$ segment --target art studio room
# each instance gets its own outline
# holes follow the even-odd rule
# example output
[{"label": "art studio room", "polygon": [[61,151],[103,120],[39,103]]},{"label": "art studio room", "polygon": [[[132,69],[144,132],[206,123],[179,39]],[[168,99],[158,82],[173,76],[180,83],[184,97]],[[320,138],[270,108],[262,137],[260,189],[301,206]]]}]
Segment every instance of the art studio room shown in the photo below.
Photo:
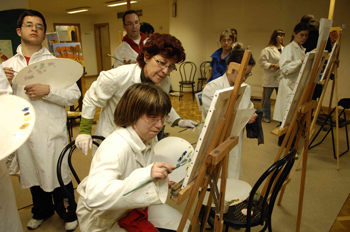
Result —
[{"label": "art studio room", "polygon": [[84,1],[4,0],[0,5],[0,139],[0,232],[39,231],[45,232],[146,231],[218,231],[341,232],[350,231],[350,159],[348,127],[350,123],[350,101],[348,77],[350,70],[349,14],[350,4],[348,0],[303,0],[288,1],[266,0],[88,0]]}]

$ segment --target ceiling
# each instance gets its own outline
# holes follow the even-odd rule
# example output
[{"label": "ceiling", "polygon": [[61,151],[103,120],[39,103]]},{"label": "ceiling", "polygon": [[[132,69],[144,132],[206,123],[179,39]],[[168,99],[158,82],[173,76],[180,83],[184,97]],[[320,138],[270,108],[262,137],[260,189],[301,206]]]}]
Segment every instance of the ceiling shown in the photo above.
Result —
[{"label": "ceiling", "polygon": [[[66,10],[75,8],[84,7],[90,7],[89,11],[77,14],[78,15],[99,15],[104,13],[115,12],[122,12],[127,10],[126,5],[122,6],[114,7],[107,7],[105,3],[113,0],[49,0],[51,1],[45,0],[28,0],[29,6],[30,8],[38,11],[44,14],[65,14]],[[145,7],[150,7],[156,5],[163,5],[168,3],[168,0],[137,0],[138,3],[131,4],[131,8],[136,10],[141,9]]]}]

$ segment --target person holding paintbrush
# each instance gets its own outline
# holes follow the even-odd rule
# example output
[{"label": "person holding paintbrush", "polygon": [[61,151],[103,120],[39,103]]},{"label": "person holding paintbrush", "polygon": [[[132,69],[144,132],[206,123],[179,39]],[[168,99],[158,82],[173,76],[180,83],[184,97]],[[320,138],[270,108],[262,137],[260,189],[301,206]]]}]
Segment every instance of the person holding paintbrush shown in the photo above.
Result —
[{"label": "person holding paintbrush", "polygon": [[[177,167],[166,162],[154,162],[154,146],[157,141],[156,136],[161,129],[165,119],[171,110],[171,102],[169,97],[162,89],[155,85],[147,83],[139,83],[129,87],[119,101],[114,114],[114,119],[117,129],[107,138],[101,144],[93,158],[89,174],[80,184],[77,190],[80,195],[77,210],[81,231],[130,231],[130,224],[142,231],[176,231],[182,216],[178,211],[165,204],[168,192],[168,186],[174,184],[166,177]],[[153,177],[158,179],[135,190],[134,189],[152,179]]]}]

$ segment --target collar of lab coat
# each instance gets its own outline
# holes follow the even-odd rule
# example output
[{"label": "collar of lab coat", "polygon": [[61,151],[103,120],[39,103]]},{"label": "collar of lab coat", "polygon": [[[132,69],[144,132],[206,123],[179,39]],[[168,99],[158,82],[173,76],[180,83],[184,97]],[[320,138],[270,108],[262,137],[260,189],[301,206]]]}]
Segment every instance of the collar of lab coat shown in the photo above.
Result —
[{"label": "collar of lab coat", "polygon": [[129,126],[126,128],[119,128],[117,129],[117,133],[124,138],[129,145],[130,147],[136,155],[136,161],[140,163],[142,165],[141,166],[145,167],[150,163],[149,159],[152,159],[152,155],[149,155],[149,150],[152,150],[156,142],[156,136],[154,139],[147,141],[144,143],[133,128],[131,127],[133,126]]},{"label": "collar of lab coat", "polygon": [[[31,57],[29,63],[30,64],[35,62],[36,57],[41,57],[45,55],[47,55],[52,56],[48,49],[42,46],[40,50],[39,51],[34,53]],[[21,56],[23,60],[25,60],[24,56],[22,52],[22,45],[20,44],[17,48],[16,52],[17,52],[16,56]]]},{"label": "collar of lab coat", "polygon": [[292,41],[291,46],[293,46],[297,49],[299,49],[303,52],[305,53],[305,49],[306,50],[301,44],[299,47],[298,43],[297,43],[294,41]]}]

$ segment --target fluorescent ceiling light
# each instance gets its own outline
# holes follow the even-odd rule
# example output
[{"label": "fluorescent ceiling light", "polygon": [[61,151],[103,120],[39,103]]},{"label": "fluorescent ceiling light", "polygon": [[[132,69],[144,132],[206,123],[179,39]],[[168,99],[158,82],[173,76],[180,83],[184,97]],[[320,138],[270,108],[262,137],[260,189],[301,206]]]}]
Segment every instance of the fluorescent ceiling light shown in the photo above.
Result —
[{"label": "fluorescent ceiling light", "polygon": [[[119,1],[111,1],[113,2],[109,2],[105,3],[107,4],[107,7],[114,7],[118,6],[125,5],[127,4],[126,0],[125,2]],[[130,1],[130,4],[137,3],[137,1]]]},{"label": "fluorescent ceiling light", "polygon": [[66,10],[67,14],[72,14],[84,12],[88,11],[90,7],[79,7],[81,8],[77,8]]}]

